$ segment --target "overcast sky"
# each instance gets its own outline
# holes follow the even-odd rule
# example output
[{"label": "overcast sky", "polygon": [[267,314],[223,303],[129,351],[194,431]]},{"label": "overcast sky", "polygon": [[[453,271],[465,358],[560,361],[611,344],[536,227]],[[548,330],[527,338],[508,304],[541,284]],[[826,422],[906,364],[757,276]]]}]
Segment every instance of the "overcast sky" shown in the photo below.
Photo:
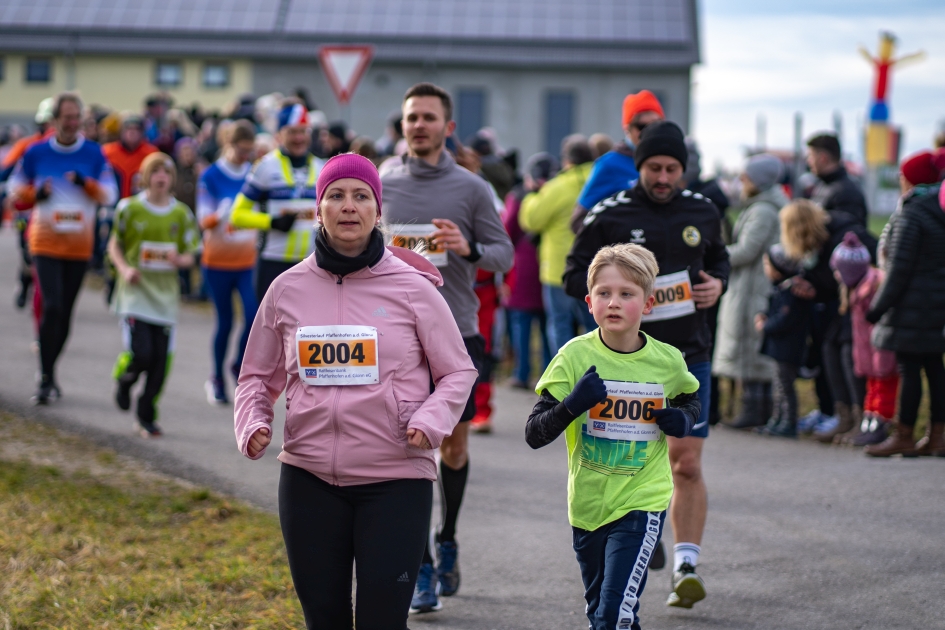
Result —
[{"label": "overcast sky", "polygon": [[896,57],[924,49],[926,59],[894,69],[891,84],[890,119],[904,129],[904,155],[931,146],[932,137],[945,123],[945,2],[941,0],[783,0],[777,3],[752,0],[700,0],[702,60],[693,75],[693,131],[702,146],[704,170],[712,171],[718,162],[737,168],[743,161],[746,147],[755,145],[757,115],[764,114],[767,120],[767,146],[774,148],[792,148],[794,112],[803,112],[805,136],[833,128],[834,111],[842,112],[844,152],[858,161],[862,160],[861,130],[871,92],[873,69],[856,51],[860,44],[876,55],[880,30],[890,30],[899,38]]}]

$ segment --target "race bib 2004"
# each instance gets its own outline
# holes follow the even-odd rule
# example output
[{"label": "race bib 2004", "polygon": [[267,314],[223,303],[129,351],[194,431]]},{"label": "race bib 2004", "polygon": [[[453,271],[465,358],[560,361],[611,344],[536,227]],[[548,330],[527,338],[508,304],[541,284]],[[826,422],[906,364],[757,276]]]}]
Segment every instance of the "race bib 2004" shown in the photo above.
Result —
[{"label": "race bib 2004", "polygon": [[692,288],[688,271],[684,270],[676,273],[659,276],[654,281],[654,294],[656,298],[655,306],[649,314],[644,314],[642,318],[643,323],[679,318],[696,312],[695,304],[692,298]]},{"label": "race bib 2004", "polygon": [[377,336],[377,329],[369,326],[341,325],[331,326],[305,326],[299,328],[296,334],[298,371],[300,379],[308,385],[321,386],[332,386],[363,385],[379,383]]},{"label": "race bib 2004", "polygon": [[607,398],[588,412],[587,431],[590,435],[611,440],[636,441],[654,441],[659,439],[661,432],[652,415],[652,411],[664,408],[664,390],[662,384],[650,384],[631,382],[609,381],[604,380],[608,393]]},{"label": "race bib 2004", "polygon": [[83,231],[84,227],[84,211],[80,208],[60,207],[52,212],[52,218],[54,231],[58,233],[74,233]]},{"label": "race bib 2004", "polygon": [[159,242],[143,241],[140,246],[139,265],[139,269],[151,271],[172,271],[176,269],[175,265],[171,261],[172,254],[177,252],[177,244],[172,242]]},{"label": "race bib 2004", "polygon": [[443,267],[448,265],[448,257],[446,249],[433,243],[432,235],[438,228],[432,224],[395,224],[389,226],[392,236],[391,241],[392,245],[416,251],[417,245],[422,244],[423,248],[422,254],[433,266]]}]

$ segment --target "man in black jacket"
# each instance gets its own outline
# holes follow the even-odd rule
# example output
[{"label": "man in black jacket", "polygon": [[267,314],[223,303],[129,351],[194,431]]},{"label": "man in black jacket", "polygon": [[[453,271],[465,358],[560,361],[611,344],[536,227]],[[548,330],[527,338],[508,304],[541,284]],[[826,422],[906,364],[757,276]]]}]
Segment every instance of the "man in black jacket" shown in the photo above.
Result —
[{"label": "man in black jacket", "polygon": [[600,202],[589,212],[568,256],[564,278],[565,292],[582,300],[587,294],[586,280],[589,263],[601,247],[618,243],[637,243],[654,252],[661,271],[655,286],[657,302],[651,314],[644,317],[642,330],[656,339],[673,345],[683,353],[690,371],[700,382],[699,395],[703,411],[689,438],[667,438],[675,488],[670,517],[675,538],[673,588],[667,605],[691,607],[692,601],[677,596],[674,586],[697,566],[707,509],[707,493],[701,470],[702,441],[708,434],[711,338],[705,311],[717,303],[725,288],[730,268],[727,251],[722,238],[720,215],[715,205],[701,194],[678,189],[688,158],[682,130],[672,122],[662,121],[646,126],[633,157],[640,175],[637,185]]},{"label": "man in black jacket", "polygon": [[811,200],[818,204],[832,215],[839,212],[846,212],[865,228],[868,214],[864,196],[858,184],[851,179],[842,163],[840,143],[836,136],[831,134],[819,134],[809,139],[807,161],[811,171],[818,179],[811,193]]}]

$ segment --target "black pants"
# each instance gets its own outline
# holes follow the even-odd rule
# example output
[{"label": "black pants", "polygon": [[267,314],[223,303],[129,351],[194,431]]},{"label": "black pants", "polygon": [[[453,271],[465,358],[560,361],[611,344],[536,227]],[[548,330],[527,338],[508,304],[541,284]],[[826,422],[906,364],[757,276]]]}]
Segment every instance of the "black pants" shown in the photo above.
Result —
[{"label": "black pants", "polygon": [[834,401],[829,381],[826,372],[822,364],[822,352],[828,328],[832,319],[838,317],[837,310],[837,301],[820,304],[815,304],[812,313],[809,326],[810,330],[810,343],[808,350],[806,365],[809,368],[820,368],[815,379],[815,390],[818,400],[820,411],[825,415],[830,416],[834,415]]},{"label": "black pants", "polygon": [[824,342],[822,358],[823,370],[826,374],[834,401],[850,405],[862,406],[865,396],[866,382],[864,378],[856,376],[854,368],[851,343],[835,343],[829,339]]},{"label": "black pants", "polygon": [[773,411],[775,417],[787,421],[796,427],[798,408],[798,404],[795,383],[798,373],[798,366],[792,363],[777,362],[777,377],[774,382]]},{"label": "black pants", "polygon": [[[423,551],[429,530],[429,517],[432,504],[432,480],[406,479],[355,486],[333,486],[300,468],[282,463],[279,490],[279,515],[294,584],[309,630],[404,630]],[[352,561],[356,566],[357,598],[353,624],[351,599]]]},{"label": "black pants", "polygon": [[144,388],[137,401],[136,414],[142,424],[154,423],[157,418],[156,401],[161,392],[166,378],[172,327],[146,322],[139,319],[127,318],[124,324],[128,327],[125,332],[130,338],[125,340],[129,345],[130,359],[124,372],[118,377],[120,381],[130,387],[136,382],[142,373],[148,374]]},{"label": "black pants", "polygon": [[286,262],[265,260],[260,257],[257,261],[255,279],[255,289],[257,301],[261,304],[264,296],[272,283],[278,276],[298,263],[296,262]]},{"label": "black pants", "polygon": [[35,255],[33,260],[43,300],[43,306],[39,329],[39,337],[41,372],[41,379],[44,384],[54,381],[55,364],[63,349],[69,334],[74,305],[80,290],[87,266],[87,261],[75,261]]},{"label": "black pants", "polygon": [[919,354],[896,352],[898,368],[901,379],[899,391],[899,415],[900,423],[905,426],[915,426],[922,395],[921,372],[924,368],[929,385],[931,416],[931,423],[945,423],[945,367],[941,353]]}]

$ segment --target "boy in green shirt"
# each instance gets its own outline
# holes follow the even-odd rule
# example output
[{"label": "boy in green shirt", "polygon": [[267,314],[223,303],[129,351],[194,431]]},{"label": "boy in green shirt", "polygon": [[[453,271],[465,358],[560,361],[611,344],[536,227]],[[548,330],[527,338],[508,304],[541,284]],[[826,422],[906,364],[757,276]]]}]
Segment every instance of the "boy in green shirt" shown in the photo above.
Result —
[{"label": "boy in green shirt", "polygon": [[[639,598],[645,586],[649,561],[659,540],[673,487],[665,435],[686,437],[698,419],[701,406],[696,393],[700,384],[688,371],[681,352],[639,331],[642,316],[652,311],[655,301],[653,285],[659,269],[652,253],[637,244],[620,244],[600,249],[589,267],[587,304],[599,328],[569,341],[554,358],[535,387],[541,397],[527,421],[526,440],[532,448],[543,447],[565,432],[569,461],[568,498],[574,545],[585,588],[586,610],[591,630],[639,629]],[[701,580],[695,575],[675,584],[679,597],[700,599]]]},{"label": "boy in green shirt", "polygon": [[176,173],[173,161],[165,153],[154,153],[145,158],[141,167],[142,194],[122,200],[116,211],[114,231],[108,245],[108,253],[118,273],[117,289],[112,309],[121,316],[124,350],[119,357],[114,370],[117,385],[115,399],[119,409],[129,410],[131,405],[131,389],[142,373],[147,373],[147,379],[137,402],[137,416],[143,437],[156,437],[162,434],[156,423],[156,401],[162,389],[173,351],[174,330],[177,320],[180,297],[179,269],[193,266],[198,233],[192,213],[188,207],[171,196]]}]

